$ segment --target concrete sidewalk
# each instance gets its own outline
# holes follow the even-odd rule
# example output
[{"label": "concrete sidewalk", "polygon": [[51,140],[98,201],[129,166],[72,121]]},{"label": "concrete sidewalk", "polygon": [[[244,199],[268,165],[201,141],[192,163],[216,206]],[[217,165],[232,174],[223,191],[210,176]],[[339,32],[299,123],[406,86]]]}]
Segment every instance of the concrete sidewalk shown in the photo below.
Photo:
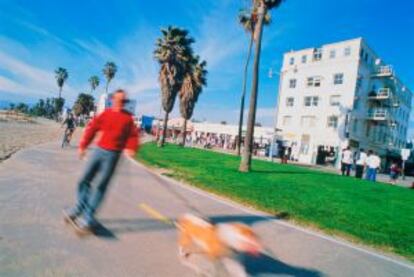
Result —
[{"label": "concrete sidewalk", "polygon": [[0,276],[194,276],[194,272],[180,264],[177,257],[176,233],[174,228],[152,217],[138,207],[143,203],[167,217],[174,219],[184,213],[197,211],[208,217],[214,222],[240,221],[250,225],[258,232],[270,252],[256,259],[248,259],[246,263],[247,269],[252,276],[414,276],[414,266],[403,259],[387,255],[315,232],[304,229],[273,217],[247,208],[158,175],[129,160],[122,160],[117,176],[113,182],[99,216],[102,226],[99,235],[80,239],[63,224],[61,212],[63,208],[73,204],[75,200],[76,181],[85,163],[77,160],[75,148],[61,150],[58,145],[48,144],[19,152],[9,160],[0,165],[0,253]]}]

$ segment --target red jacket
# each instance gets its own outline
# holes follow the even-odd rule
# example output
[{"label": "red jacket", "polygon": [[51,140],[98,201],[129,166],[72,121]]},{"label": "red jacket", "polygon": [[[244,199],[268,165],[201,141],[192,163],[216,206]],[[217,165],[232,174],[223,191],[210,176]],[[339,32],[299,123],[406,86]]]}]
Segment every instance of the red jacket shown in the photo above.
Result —
[{"label": "red jacket", "polygon": [[113,111],[110,107],[92,120],[87,126],[81,139],[79,147],[85,150],[92,141],[97,133],[100,132],[100,136],[97,143],[98,146],[106,150],[117,151],[121,151],[125,149],[137,151],[138,145],[138,129],[133,120],[133,117],[128,113],[124,111]]}]

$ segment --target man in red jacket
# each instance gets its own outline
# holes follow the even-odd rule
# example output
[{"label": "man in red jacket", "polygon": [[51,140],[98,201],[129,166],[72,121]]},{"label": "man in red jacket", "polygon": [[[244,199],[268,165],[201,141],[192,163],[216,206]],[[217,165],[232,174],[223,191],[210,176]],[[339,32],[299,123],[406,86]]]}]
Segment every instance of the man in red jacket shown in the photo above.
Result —
[{"label": "man in red jacket", "polygon": [[[84,157],[89,144],[92,142],[96,134],[100,133],[96,148],[94,151],[78,184],[77,199],[78,197],[76,206],[65,214],[65,220],[74,220],[80,217],[77,221],[78,226],[85,232],[90,232],[95,222],[94,216],[104,197],[109,183],[121,155],[122,151],[128,156],[133,157],[136,153],[138,146],[138,129],[134,123],[133,118],[128,112],[124,111],[124,105],[127,101],[127,96],[124,90],[117,90],[112,95],[112,108],[107,109],[92,120],[85,129],[83,136],[80,142],[78,153],[81,160]],[[96,179],[96,188],[91,194],[91,182]]]}]

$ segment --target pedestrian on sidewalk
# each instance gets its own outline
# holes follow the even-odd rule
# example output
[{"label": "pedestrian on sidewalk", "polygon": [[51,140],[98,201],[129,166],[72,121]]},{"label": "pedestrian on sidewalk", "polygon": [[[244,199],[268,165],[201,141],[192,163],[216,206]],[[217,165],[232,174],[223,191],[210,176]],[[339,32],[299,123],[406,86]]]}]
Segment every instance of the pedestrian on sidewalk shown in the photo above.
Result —
[{"label": "pedestrian on sidewalk", "polygon": [[[77,205],[66,214],[67,219],[74,220],[79,217],[77,221],[79,228],[86,232],[91,232],[93,227],[96,223],[95,218],[95,213],[101,204],[122,152],[131,157],[135,156],[138,146],[138,129],[134,122],[131,114],[124,110],[124,105],[128,102],[126,92],[120,89],[111,94],[112,102],[112,107],[107,109],[92,120],[85,129],[83,136],[80,142],[78,153],[81,160],[85,156],[87,148],[97,134],[99,133],[99,137],[96,148],[90,158],[83,174],[78,183],[77,198]],[[93,181],[95,180],[94,189],[90,189]]]},{"label": "pedestrian on sidewalk", "polygon": [[352,151],[351,151],[349,146],[345,148],[342,153],[341,168],[342,176],[347,175],[345,176],[350,176],[350,173],[353,161],[353,156]]},{"label": "pedestrian on sidewalk", "polygon": [[357,154],[356,157],[356,163],[355,161],[356,166],[355,173],[355,177],[361,179],[363,175],[364,170],[366,163],[367,155],[362,147]]},{"label": "pedestrian on sidewalk", "polygon": [[368,152],[368,156],[366,161],[367,169],[366,175],[366,179],[370,181],[376,182],[376,176],[377,172],[380,167],[381,161],[380,157],[375,154],[372,150],[369,150]]},{"label": "pedestrian on sidewalk", "polygon": [[396,184],[397,182],[397,180],[401,172],[401,170],[397,163],[394,161],[393,161],[390,168],[390,180],[391,184]]}]

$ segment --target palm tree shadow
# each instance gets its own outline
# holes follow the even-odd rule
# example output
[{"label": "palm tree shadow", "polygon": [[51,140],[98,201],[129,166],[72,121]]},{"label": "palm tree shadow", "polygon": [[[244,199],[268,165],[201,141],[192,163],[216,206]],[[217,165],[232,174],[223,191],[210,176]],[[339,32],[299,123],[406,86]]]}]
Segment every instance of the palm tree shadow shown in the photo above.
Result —
[{"label": "palm tree shadow", "polygon": [[[118,234],[133,233],[144,232],[161,231],[170,230],[174,229],[174,226],[168,225],[164,223],[157,220],[150,219],[136,218],[122,218],[114,219],[108,218],[110,219],[102,219],[101,222],[105,224],[110,229],[104,228],[115,236],[115,234],[120,235]],[[104,231],[103,234],[104,235],[109,233]]]},{"label": "palm tree shadow", "polygon": [[324,276],[323,274],[317,270],[311,269],[295,266],[290,265],[274,258],[264,253],[257,257],[245,255],[241,255],[240,258],[241,262],[245,267],[246,272],[251,276],[261,276],[264,274],[267,276],[277,276],[281,275],[286,276],[316,277]]},{"label": "palm tree shadow", "polygon": [[245,215],[224,215],[212,216],[207,219],[214,224],[224,223],[231,222],[240,222],[250,226],[260,222],[264,222],[272,220],[276,220],[287,219],[289,218],[289,213],[285,212],[281,212],[273,216],[267,216]]}]

